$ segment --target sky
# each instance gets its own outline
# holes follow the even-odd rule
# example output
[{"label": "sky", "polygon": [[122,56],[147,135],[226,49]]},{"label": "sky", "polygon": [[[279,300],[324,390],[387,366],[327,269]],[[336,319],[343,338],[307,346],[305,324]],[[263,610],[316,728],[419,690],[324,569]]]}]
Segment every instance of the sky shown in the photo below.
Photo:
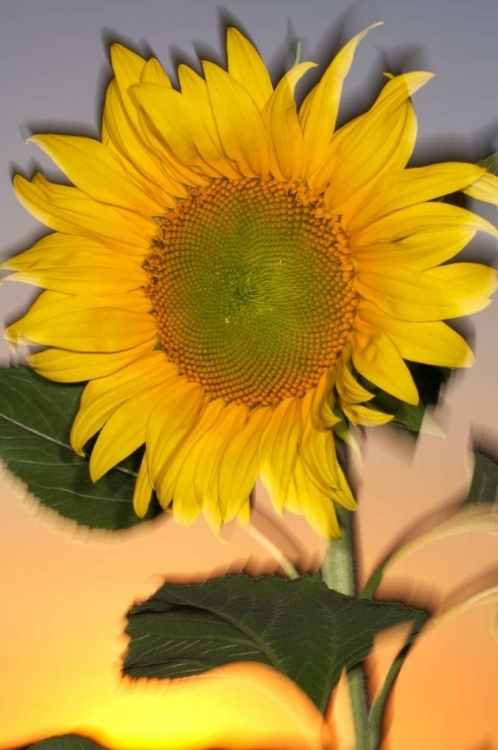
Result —
[{"label": "sky", "polygon": [[[84,4],[75,0],[9,0],[3,4],[0,31],[0,102],[0,258],[27,249],[42,230],[17,202],[11,190],[11,172],[30,173],[36,164],[55,180],[59,174],[46,156],[24,140],[33,132],[59,131],[97,136],[103,87],[109,79],[108,45],[116,40],[159,57],[169,73],[175,73],[172,60],[195,64],[195,50],[221,56],[220,24],[228,18],[252,36],[271,70],[277,73],[294,60],[296,39],[302,40],[302,57],[324,63],[347,40],[374,21],[385,21],[362,42],[346,84],[341,122],[368,107],[384,73],[426,69],[437,75],[413,98],[420,128],[413,165],[449,160],[477,161],[498,148],[497,62],[496,37],[498,6],[493,0],[417,0],[378,0],[365,2],[273,0],[246,2],[202,0],[87,0]],[[178,722],[191,703],[166,696],[160,685],[119,685],[119,660],[124,648],[123,616],[132,603],[151,595],[163,579],[195,581],[243,569],[270,572],[276,568],[271,558],[246,531],[232,523],[226,530],[227,544],[220,544],[201,519],[188,529],[163,521],[130,533],[111,536],[84,531],[54,518],[26,496],[20,484],[4,473],[0,475],[0,750],[9,750],[48,735],[97,726],[117,743],[118,725],[128,720],[128,742],[158,742],[174,717]],[[414,452],[408,438],[387,427],[371,429],[363,446],[363,463],[354,465],[358,488],[359,575],[363,581],[390,545],[415,522],[464,498],[471,470],[468,453],[473,436],[496,446],[498,439],[498,308],[495,303],[465,324],[478,359],[474,368],[456,376],[445,390],[441,405],[432,415],[443,435],[423,434]],[[486,604],[461,614],[424,636],[408,658],[390,703],[390,722],[382,750],[491,750],[498,747],[496,604]],[[471,534],[435,543],[394,567],[381,593],[435,604],[485,578],[498,583],[497,538]],[[302,520],[289,514],[275,520],[262,487],[258,487],[254,523],[281,545],[301,571],[316,570],[327,546]],[[0,317],[8,323],[20,316],[35,294],[30,286],[7,284],[0,287]],[[250,710],[276,729],[287,720],[257,698]],[[372,679],[377,682],[388,666],[391,642],[371,665]],[[496,248],[484,240],[472,247],[469,258],[490,260]],[[4,342],[0,340],[0,365],[6,366],[10,355]],[[214,711],[214,698],[206,693],[201,699]],[[486,209],[486,217],[496,220],[495,209]],[[244,697],[233,694],[234,707]]]}]

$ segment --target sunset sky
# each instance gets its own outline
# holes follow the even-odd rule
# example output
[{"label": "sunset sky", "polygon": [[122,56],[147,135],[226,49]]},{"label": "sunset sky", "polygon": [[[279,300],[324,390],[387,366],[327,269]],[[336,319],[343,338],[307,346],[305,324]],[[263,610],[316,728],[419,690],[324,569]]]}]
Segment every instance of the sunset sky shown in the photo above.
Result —
[{"label": "sunset sky", "polygon": [[[116,40],[160,58],[169,73],[175,72],[169,55],[195,66],[195,49],[218,56],[222,50],[219,27],[228,19],[250,34],[274,73],[293,63],[296,38],[302,39],[302,57],[324,62],[352,36],[378,19],[386,22],[362,41],[346,84],[341,122],[368,107],[384,72],[431,70],[437,76],[413,98],[420,129],[413,165],[449,160],[475,161],[498,149],[498,6],[494,0],[368,0],[352,3],[341,0],[225,0],[85,0],[12,0],[1,5],[0,42],[2,116],[0,122],[0,258],[24,250],[44,231],[15,200],[11,187],[11,171],[31,173],[36,164],[56,181],[61,175],[42,152],[23,142],[33,132],[54,130],[97,136],[103,87],[109,78],[108,44]],[[157,684],[118,684],[119,661],[125,647],[123,615],[134,602],[150,596],[163,580],[198,581],[247,568],[252,574],[276,570],[274,561],[243,528],[231,523],[224,532],[228,544],[220,544],[202,520],[187,529],[166,520],[115,536],[85,531],[42,510],[6,472],[0,475],[0,750],[7,750],[59,733],[88,729],[118,749],[166,747],[174,725],[176,746],[233,737],[234,746],[260,722],[285,739],[291,718],[271,702],[271,679],[264,696],[226,676],[217,684],[199,681],[182,693]],[[441,407],[431,415],[445,436],[425,434],[414,451],[407,437],[389,427],[371,429],[363,446],[363,464],[354,464],[359,490],[360,575],[363,581],[390,545],[417,520],[464,498],[471,471],[468,453],[472,436],[498,447],[498,300],[465,324],[478,361],[473,369],[457,375],[445,390]],[[497,603],[479,606],[428,632],[411,653],[390,702],[390,726],[382,750],[498,750],[498,648]],[[435,543],[404,560],[390,574],[380,593],[434,606],[480,579],[498,585],[498,538],[469,534]],[[301,519],[288,514],[277,520],[262,489],[258,487],[254,524],[278,542],[301,571],[316,571],[327,545]],[[0,315],[7,324],[19,317],[35,293],[26,285],[0,286]],[[490,262],[496,247],[487,239],[473,245],[468,257]],[[394,635],[372,668],[375,681],[384,673],[394,646]],[[188,719],[195,714],[204,734],[196,736]],[[10,354],[0,340],[0,365],[6,367]],[[487,207],[482,213],[495,222],[496,211]]]}]

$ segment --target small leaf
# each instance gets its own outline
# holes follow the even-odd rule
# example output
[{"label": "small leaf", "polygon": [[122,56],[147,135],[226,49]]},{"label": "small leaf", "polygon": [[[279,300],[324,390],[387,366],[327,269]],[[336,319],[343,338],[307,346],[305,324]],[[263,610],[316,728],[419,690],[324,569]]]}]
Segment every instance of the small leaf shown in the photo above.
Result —
[{"label": "small leaf", "polygon": [[338,681],[343,667],[350,668],[362,662],[372,650],[374,635],[392,625],[413,620],[413,631],[419,633],[428,616],[425,612],[396,603],[380,603],[360,600],[329,590],[319,574],[290,581],[273,575],[251,580],[245,573],[193,585],[164,585],[149,600],[129,610],[127,632],[131,639],[124,659],[124,673],[131,677],[171,678],[188,676],[232,662],[249,661],[270,665],[291,679],[308,695],[323,714],[330,692]]},{"label": "small leaf", "polygon": [[495,175],[498,175],[498,152],[496,152],[478,162],[477,165],[485,168],[489,172]]},{"label": "small leaf", "polygon": [[87,738],[71,734],[43,740],[35,744],[28,747],[27,750],[103,750],[105,747]]},{"label": "small leaf", "polygon": [[[78,407],[83,386],[57,384],[42,378],[28,368],[0,369],[0,457],[10,472],[25,482],[30,493],[36,496],[44,506],[51,508],[64,517],[90,528],[119,530],[128,528],[142,522],[133,512],[132,501],[136,473],[132,468],[135,459],[131,457],[107,474],[96,485],[90,480],[88,459],[75,454],[69,443],[70,429]],[[155,502],[144,519],[149,520],[162,512]]]},{"label": "small leaf", "polygon": [[465,501],[465,505],[485,503],[489,504],[495,502],[498,485],[498,465],[479,450],[474,451],[474,452],[474,469],[471,484],[468,495]]}]

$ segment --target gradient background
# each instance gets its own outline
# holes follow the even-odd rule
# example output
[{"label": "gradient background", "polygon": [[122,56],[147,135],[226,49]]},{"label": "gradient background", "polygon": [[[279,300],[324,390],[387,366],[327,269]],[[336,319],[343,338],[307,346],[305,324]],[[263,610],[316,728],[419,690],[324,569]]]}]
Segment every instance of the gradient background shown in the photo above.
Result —
[{"label": "gradient background", "polygon": [[[118,686],[119,657],[123,650],[123,615],[132,602],[150,595],[163,577],[193,581],[249,566],[250,572],[275,570],[274,562],[245,531],[233,524],[226,528],[227,545],[220,545],[201,520],[188,530],[163,521],[135,532],[112,536],[78,530],[23,498],[22,486],[3,474],[0,478],[0,749],[10,748],[55,733],[104,724],[109,734],[126,718],[135,717],[128,739],[145,749],[146,738],[166,736],[180,704],[168,709],[154,686]],[[437,77],[414,97],[419,121],[419,142],[412,164],[451,159],[477,160],[491,152],[498,129],[497,43],[498,5],[494,0],[382,0],[351,3],[340,0],[224,1],[225,14],[251,34],[272,71],[278,73],[294,59],[294,39],[302,39],[302,57],[324,62],[353,35],[377,19],[387,22],[362,41],[346,86],[341,121],[369,106],[382,81],[381,71],[432,70]],[[59,174],[42,153],[22,143],[31,132],[56,130],[97,136],[103,86],[110,76],[106,58],[109,39],[129,43],[144,54],[151,48],[172,74],[171,58],[195,64],[194,49],[219,59],[221,10],[215,0],[85,0],[3,0],[0,13],[1,115],[0,124],[0,217],[2,258],[26,248],[41,234],[40,227],[16,202],[10,187],[9,165],[29,174],[37,163],[55,180]],[[495,303],[466,326],[477,351],[476,368],[452,379],[435,418],[448,437],[424,436],[413,454],[409,440],[389,427],[371,429],[364,447],[364,464],[356,467],[359,484],[360,570],[363,579],[400,533],[429,512],[463,499],[470,474],[466,455],[471,433],[496,446],[498,433],[498,308]],[[407,661],[390,704],[392,720],[383,750],[490,750],[498,747],[498,642],[496,638],[496,605],[487,604],[466,612],[423,638]],[[456,591],[477,582],[498,583],[497,538],[471,534],[435,544],[415,554],[395,568],[381,591],[387,596],[400,592],[412,602],[437,604]],[[326,545],[300,519],[286,514],[273,530],[266,519],[272,515],[263,492],[258,490],[256,524],[281,544],[301,570],[316,570]],[[32,287],[11,284],[0,289],[0,312],[7,323],[19,316],[34,295]],[[469,256],[490,261],[494,243],[481,239]],[[374,680],[386,668],[387,650],[372,665]],[[261,702],[257,710],[260,722],[279,723]],[[0,364],[7,364],[9,351],[0,341]],[[209,715],[214,707],[213,695],[202,698]],[[227,725],[238,719],[231,708]],[[141,723],[148,733],[139,739]],[[495,219],[494,208],[485,213]]]}]

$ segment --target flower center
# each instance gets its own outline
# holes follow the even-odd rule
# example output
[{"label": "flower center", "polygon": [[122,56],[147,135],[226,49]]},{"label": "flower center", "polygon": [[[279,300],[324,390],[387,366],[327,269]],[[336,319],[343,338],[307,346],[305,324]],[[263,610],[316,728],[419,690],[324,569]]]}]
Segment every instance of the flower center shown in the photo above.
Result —
[{"label": "flower center", "polygon": [[158,233],[144,264],[150,280],[145,292],[152,301],[160,340],[169,360],[177,364],[181,373],[201,384],[212,396],[249,405],[274,405],[288,396],[301,396],[317,384],[322,374],[339,356],[351,330],[357,298],[352,286],[353,268],[346,238],[337,219],[327,212],[321,200],[302,187],[273,180],[243,179],[235,181],[220,178],[204,188],[195,188],[176,208],[161,219]]}]

